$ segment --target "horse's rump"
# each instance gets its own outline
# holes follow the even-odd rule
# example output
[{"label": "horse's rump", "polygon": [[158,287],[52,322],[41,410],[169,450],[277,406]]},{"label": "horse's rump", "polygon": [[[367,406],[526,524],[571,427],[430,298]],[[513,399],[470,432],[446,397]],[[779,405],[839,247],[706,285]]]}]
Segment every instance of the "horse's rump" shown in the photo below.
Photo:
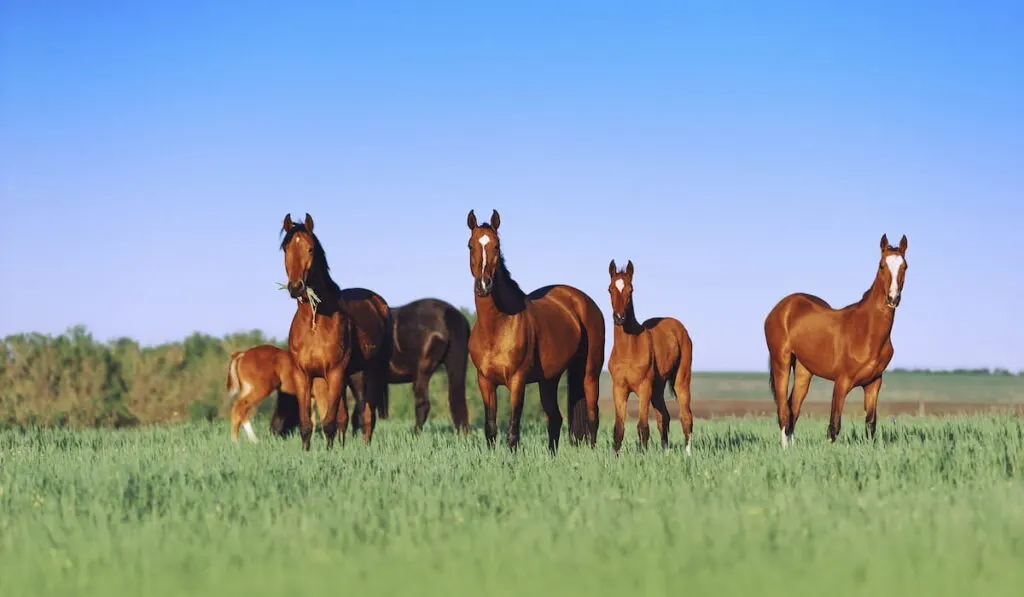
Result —
[{"label": "horse's rump", "polygon": [[386,301],[378,294],[364,288],[349,288],[341,291],[340,305],[343,312],[353,327],[358,346],[352,347],[354,360],[365,362],[373,360],[391,346],[391,313]]}]

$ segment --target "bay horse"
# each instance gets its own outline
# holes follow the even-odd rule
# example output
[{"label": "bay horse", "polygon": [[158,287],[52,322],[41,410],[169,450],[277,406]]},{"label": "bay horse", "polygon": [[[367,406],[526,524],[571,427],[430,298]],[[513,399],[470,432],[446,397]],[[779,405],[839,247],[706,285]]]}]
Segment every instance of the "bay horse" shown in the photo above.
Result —
[{"label": "bay horse", "polygon": [[[448,400],[451,419],[456,431],[468,434],[469,426],[466,398],[466,381],[470,325],[464,314],[450,303],[433,298],[423,298],[392,309],[392,349],[388,380],[390,384],[412,383],[415,400],[415,433],[420,433],[430,411],[429,380],[440,366],[444,366],[448,383]],[[297,425],[297,406],[293,406],[294,397],[286,395],[278,398],[277,416],[281,421],[274,430],[280,434],[286,434]],[[363,398],[355,387],[350,385],[358,409]],[[378,417],[386,418],[388,404],[378,404]],[[360,418],[352,417],[352,432],[358,431]],[[356,379],[358,372],[349,379]]]},{"label": "bay horse", "polygon": [[510,409],[506,440],[509,448],[514,451],[518,446],[525,384],[538,383],[543,408],[547,416],[548,446],[552,454],[557,452],[562,422],[557,400],[557,388],[563,372],[568,374],[568,402],[570,439],[577,444],[587,434],[592,448],[597,438],[599,378],[604,360],[605,328],[603,314],[593,299],[579,289],[563,284],[546,286],[525,294],[508,272],[498,234],[500,215],[493,209],[489,223],[478,224],[474,211],[468,213],[470,270],[473,277],[477,318],[469,339],[469,354],[477,370],[477,379],[485,411],[485,436],[489,447],[494,448],[497,434],[497,387],[504,384],[510,392]]},{"label": "bay horse", "polygon": [[[230,353],[226,386],[230,397],[236,398],[231,410],[230,436],[232,441],[237,442],[239,427],[244,429],[248,438],[252,443],[257,441],[249,416],[253,408],[275,390],[279,393],[278,402],[283,398],[295,402],[294,366],[289,352],[272,344],[260,344],[244,350],[236,351]],[[312,392],[321,421],[325,412],[323,380],[319,378],[314,381]],[[296,403],[294,414],[296,421],[298,412]]]},{"label": "bay horse", "polygon": [[388,367],[391,348],[391,318],[389,306],[379,294],[363,288],[349,288],[342,290],[332,278],[324,249],[313,231],[314,221],[308,212],[302,224],[293,222],[289,213],[285,216],[282,228],[284,236],[280,246],[283,251],[289,295],[299,302],[289,330],[288,346],[295,368],[294,375],[301,441],[304,450],[309,450],[312,425],[310,416],[311,382],[313,378],[324,378],[327,384],[322,428],[329,450],[340,425],[343,443],[348,423],[348,413],[344,392],[350,375],[360,371],[361,390],[365,397],[361,411],[352,416],[361,416],[364,441],[370,444],[376,423],[376,406],[386,400]]},{"label": "bay horse", "polygon": [[[863,387],[866,432],[873,440],[877,421],[877,403],[884,372],[894,353],[890,337],[896,309],[900,304],[907,266],[906,253],[908,242],[905,234],[897,247],[890,246],[884,233],[880,240],[880,258],[873,282],[860,301],[835,310],[824,299],[805,293],[793,293],[781,299],[768,314],[763,325],[769,353],[770,384],[776,404],[783,449],[791,442],[801,406],[808,392],[813,375],[834,382],[828,436],[833,443],[841,429],[841,416],[847,395],[855,387]],[[787,398],[791,370],[795,372],[792,394]]]},{"label": "bay horse", "polygon": [[685,326],[677,319],[670,317],[656,317],[648,319],[641,324],[636,318],[633,297],[634,265],[630,259],[624,269],[619,272],[613,259],[608,270],[610,277],[609,291],[613,315],[614,333],[612,351],[609,360],[609,372],[612,378],[615,413],[613,448],[618,454],[623,440],[627,401],[631,391],[636,393],[640,401],[637,428],[642,450],[647,448],[650,433],[648,419],[649,405],[653,403],[663,450],[667,447],[670,417],[664,397],[666,387],[670,381],[679,406],[680,423],[685,437],[685,453],[690,456],[693,421],[690,390],[692,359],[692,340]]}]

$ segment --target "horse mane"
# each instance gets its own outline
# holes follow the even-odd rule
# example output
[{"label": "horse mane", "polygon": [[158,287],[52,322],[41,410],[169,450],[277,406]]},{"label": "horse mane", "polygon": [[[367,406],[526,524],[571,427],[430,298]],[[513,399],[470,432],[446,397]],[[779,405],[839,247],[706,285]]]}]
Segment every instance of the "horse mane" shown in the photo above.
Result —
[{"label": "horse mane", "polygon": [[502,278],[512,292],[514,292],[517,297],[525,296],[526,294],[521,288],[516,280],[511,275],[507,267],[503,253],[499,251],[497,270],[498,275]]},{"label": "horse mane", "polygon": [[294,236],[300,232],[304,232],[308,234],[313,242],[313,267],[321,267],[326,282],[334,292],[340,292],[340,288],[330,275],[330,267],[326,257],[325,251],[317,236],[306,228],[305,223],[294,223],[290,229],[285,233],[280,245],[282,252]]}]

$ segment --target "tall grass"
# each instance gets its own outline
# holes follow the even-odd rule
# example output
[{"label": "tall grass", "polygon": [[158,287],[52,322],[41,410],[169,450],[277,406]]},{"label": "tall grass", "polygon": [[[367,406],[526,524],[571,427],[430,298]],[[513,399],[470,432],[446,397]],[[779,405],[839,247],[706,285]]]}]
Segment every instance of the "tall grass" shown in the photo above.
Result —
[{"label": "tall grass", "polygon": [[420,437],[412,437],[406,421],[382,423],[371,447],[349,436],[346,446],[328,453],[316,435],[311,453],[300,452],[298,439],[276,440],[263,433],[259,444],[230,444],[224,424],[199,423],[118,431],[14,430],[0,432],[0,588],[3,595],[345,595],[787,595],[1012,595],[1024,584],[1024,423],[1015,417],[979,416],[936,420],[907,418],[880,423],[878,441],[867,443],[857,425],[847,425],[835,446],[826,443],[823,420],[807,418],[794,448],[782,453],[773,419],[733,419],[697,421],[693,458],[683,456],[675,426],[671,451],[638,453],[632,424],[622,456],[611,455],[609,425],[603,425],[597,450],[570,446],[565,436],[560,454],[549,457],[542,425],[527,425],[518,454],[484,449],[480,431],[459,439],[435,422]]}]

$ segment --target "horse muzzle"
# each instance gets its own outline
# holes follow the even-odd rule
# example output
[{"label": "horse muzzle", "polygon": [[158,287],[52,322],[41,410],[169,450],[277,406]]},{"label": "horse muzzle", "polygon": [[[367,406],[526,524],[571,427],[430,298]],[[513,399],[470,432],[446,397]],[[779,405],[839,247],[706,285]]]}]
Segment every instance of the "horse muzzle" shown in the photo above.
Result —
[{"label": "horse muzzle", "polygon": [[894,309],[899,306],[901,299],[901,294],[897,294],[894,298],[889,296],[886,297],[886,302],[887,306]]},{"label": "horse muzzle", "polygon": [[622,326],[625,321],[625,315],[617,312],[613,312],[612,317],[614,325],[618,326]]},{"label": "horse muzzle", "polygon": [[475,279],[474,290],[476,295],[480,297],[485,297],[490,295],[494,286],[493,278],[487,277],[481,277]]},{"label": "horse muzzle", "polygon": [[289,282],[287,286],[288,291],[291,298],[296,299],[301,299],[304,295],[304,290],[305,286],[303,282],[299,281],[300,282]]}]

